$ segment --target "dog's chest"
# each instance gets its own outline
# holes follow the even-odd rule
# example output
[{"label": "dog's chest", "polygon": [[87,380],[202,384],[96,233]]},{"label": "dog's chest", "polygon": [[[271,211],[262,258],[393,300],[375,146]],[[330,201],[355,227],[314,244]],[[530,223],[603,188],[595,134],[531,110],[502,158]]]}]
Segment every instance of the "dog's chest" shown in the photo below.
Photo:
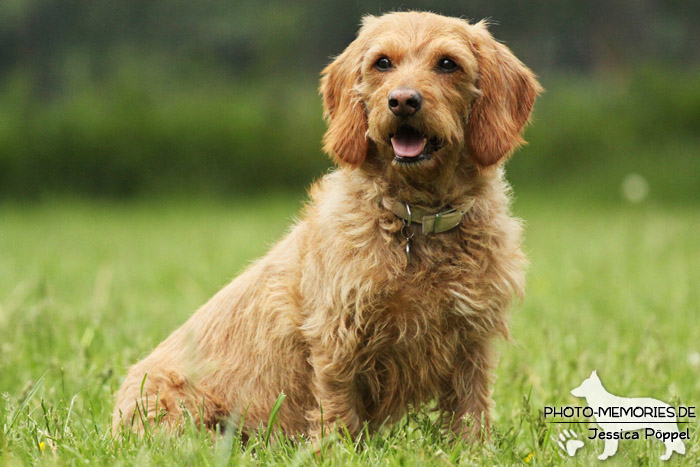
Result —
[{"label": "dog's chest", "polygon": [[390,417],[399,412],[408,404],[418,405],[436,397],[450,378],[469,340],[469,322],[465,317],[454,312],[456,299],[444,285],[459,279],[439,269],[417,273],[410,270],[391,287],[394,291],[385,295],[376,297],[370,312],[360,326],[361,336],[361,348],[358,356],[361,364],[361,371],[358,378],[359,387],[370,413]]},{"label": "dog's chest", "polygon": [[[380,343],[392,350],[414,350],[424,349],[428,359],[435,353],[443,355],[453,347],[451,340],[465,338],[469,331],[469,320],[463,311],[470,310],[470,297],[481,293],[477,282],[468,278],[477,276],[478,272],[465,259],[465,250],[457,236],[434,238],[425,237],[415,239],[412,254],[400,273],[389,278],[380,289],[375,289],[368,301],[372,312],[364,314],[360,322],[366,334],[367,341]],[[393,247],[406,247],[400,240]]]}]

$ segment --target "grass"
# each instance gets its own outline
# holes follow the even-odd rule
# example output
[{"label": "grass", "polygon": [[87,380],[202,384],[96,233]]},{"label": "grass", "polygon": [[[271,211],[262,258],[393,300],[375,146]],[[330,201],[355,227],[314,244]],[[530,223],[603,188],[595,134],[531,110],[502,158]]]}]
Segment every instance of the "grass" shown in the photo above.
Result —
[{"label": "grass", "polygon": [[[314,462],[312,448],[282,440],[267,442],[265,433],[243,445],[233,430],[216,439],[187,422],[184,436],[172,439],[156,433],[141,439],[113,439],[110,432],[111,398],[128,366],[147,353],[208,298],[284,233],[299,205],[296,196],[210,202],[177,200],[122,203],[68,201],[0,205],[0,464],[200,464],[204,465],[278,463],[302,465]],[[528,221],[526,247],[531,260],[526,301],[514,310],[512,324],[513,343],[501,342],[502,355],[495,387],[494,430],[490,444],[469,446],[440,434],[427,411],[414,412],[395,426],[357,443],[341,438],[323,452],[324,465],[369,464],[517,464],[536,465],[593,463],[604,442],[587,440],[584,424],[576,428],[587,444],[573,460],[563,460],[551,439],[563,426],[544,423],[540,413],[545,405],[585,405],[568,393],[596,368],[609,391],[620,395],[654,397],[676,405],[698,406],[700,329],[696,324],[700,309],[700,211],[696,205],[598,203],[521,193],[515,212]],[[613,465],[656,465],[664,447],[657,441],[622,441],[617,455],[606,462]],[[700,454],[696,421],[691,421],[686,456],[674,455],[670,465],[692,465]]]}]

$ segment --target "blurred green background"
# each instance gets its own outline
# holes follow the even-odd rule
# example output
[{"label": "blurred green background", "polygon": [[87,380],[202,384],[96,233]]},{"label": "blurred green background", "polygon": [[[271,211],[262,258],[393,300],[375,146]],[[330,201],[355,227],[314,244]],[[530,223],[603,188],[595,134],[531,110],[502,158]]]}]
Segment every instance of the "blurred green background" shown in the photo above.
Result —
[{"label": "blurred green background", "polygon": [[509,164],[509,177],[519,194],[531,192],[572,194],[604,200],[698,201],[700,190],[700,2],[632,0],[586,2],[542,0],[396,2],[380,1],[328,2],[133,0],[6,0],[0,3],[0,195],[2,199],[29,200],[58,196],[114,198],[248,195],[270,191],[300,191],[331,165],[319,148],[324,125],[316,89],[319,70],[352,40],[361,16],[399,9],[427,9],[449,15],[492,20],[491,32],[538,74],[547,91],[539,100],[526,138],[530,143]]}]

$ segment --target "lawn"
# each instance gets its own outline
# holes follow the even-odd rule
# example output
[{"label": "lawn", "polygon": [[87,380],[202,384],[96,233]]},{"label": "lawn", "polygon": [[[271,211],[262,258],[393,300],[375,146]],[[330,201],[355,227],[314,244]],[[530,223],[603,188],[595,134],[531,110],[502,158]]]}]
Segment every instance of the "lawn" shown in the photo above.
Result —
[{"label": "lawn", "polygon": [[[307,464],[313,461],[313,449],[286,441],[265,442],[264,435],[243,446],[233,430],[215,439],[188,423],[184,436],[172,439],[156,433],[141,439],[113,439],[110,430],[112,398],[128,366],[146,354],[209,297],[269,247],[287,229],[300,205],[297,195],[209,202],[188,200],[142,201],[131,203],[67,201],[0,205],[0,463],[19,464],[232,464],[270,463]],[[356,444],[344,438],[332,443],[323,454],[326,464],[518,464],[535,465],[592,463],[603,450],[603,441],[586,439],[586,425],[572,425],[586,444],[573,459],[561,459],[558,447],[551,441],[566,425],[544,423],[541,413],[545,405],[586,405],[568,393],[596,368],[608,391],[619,395],[653,397],[675,405],[700,406],[700,290],[700,209],[695,205],[592,203],[580,198],[521,194],[514,211],[527,221],[526,249],[531,260],[526,300],[513,310],[511,342],[501,342],[502,355],[495,387],[494,430],[489,444],[469,446],[440,434],[427,411],[413,413],[398,424]],[[655,465],[664,450],[660,441],[621,441],[618,453],[607,462],[612,465]],[[686,456],[674,455],[669,465],[692,465],[700,458],[697,423],[691,420]]]}]

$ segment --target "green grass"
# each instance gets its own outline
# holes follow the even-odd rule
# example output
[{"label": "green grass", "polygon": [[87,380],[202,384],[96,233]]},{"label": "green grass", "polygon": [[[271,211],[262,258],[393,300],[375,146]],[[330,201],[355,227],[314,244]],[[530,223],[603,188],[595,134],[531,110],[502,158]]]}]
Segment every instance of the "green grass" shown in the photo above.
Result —
[{"label": "green grass", "polygon": [[[110,432],[111,398],[128,366],[147,353],[208,298],[284,233],[300,205],[296,196],[209,202],[180,200],[119,203],[54,202],[0,205],[0,464],[224,464],[283,463],[301,465],[313,462],[312,448],[283,441],[266,443],[264,434],[244,446],[232,431],[216,439],[188,424],[184,436],[172,439],[155,433],[142,439],[114,440]],[[494,430],[490,444],[469,446],[440,434],[426,412],[414,413],[397,425],[356,444],[341,438],[324,452],[324,463],[331,465],[362,464],[521,464],[536,465],[592,463],[602,450],[603,441],[589,441],[573,460],[562,460],[548,435],[556,435],[563,426],[544,424],[540,413],[544,405],[584,404],[568,393],[596,368],[608,390],[619,395],[654,397],[671,403],[697,406],[700,383],[697,354],[700,350],[700,327],[696,325],[700,310],[700,210],[695,206],[596,204],[558,197],[522,195],[514,210],[527,221],[526,247],[531,260],[526,300],[514,310],[512,324],[513,343],[501,342],[502,355],[495,387]],[[609,465],[656,465],[664,447],[657,441],[623,441]],[[669,465],[694,464],[700,454],[696,421],[691,423],[686,456],[674,455]],[[579,436],[585,436],[584,425],[579,425]]]}]

